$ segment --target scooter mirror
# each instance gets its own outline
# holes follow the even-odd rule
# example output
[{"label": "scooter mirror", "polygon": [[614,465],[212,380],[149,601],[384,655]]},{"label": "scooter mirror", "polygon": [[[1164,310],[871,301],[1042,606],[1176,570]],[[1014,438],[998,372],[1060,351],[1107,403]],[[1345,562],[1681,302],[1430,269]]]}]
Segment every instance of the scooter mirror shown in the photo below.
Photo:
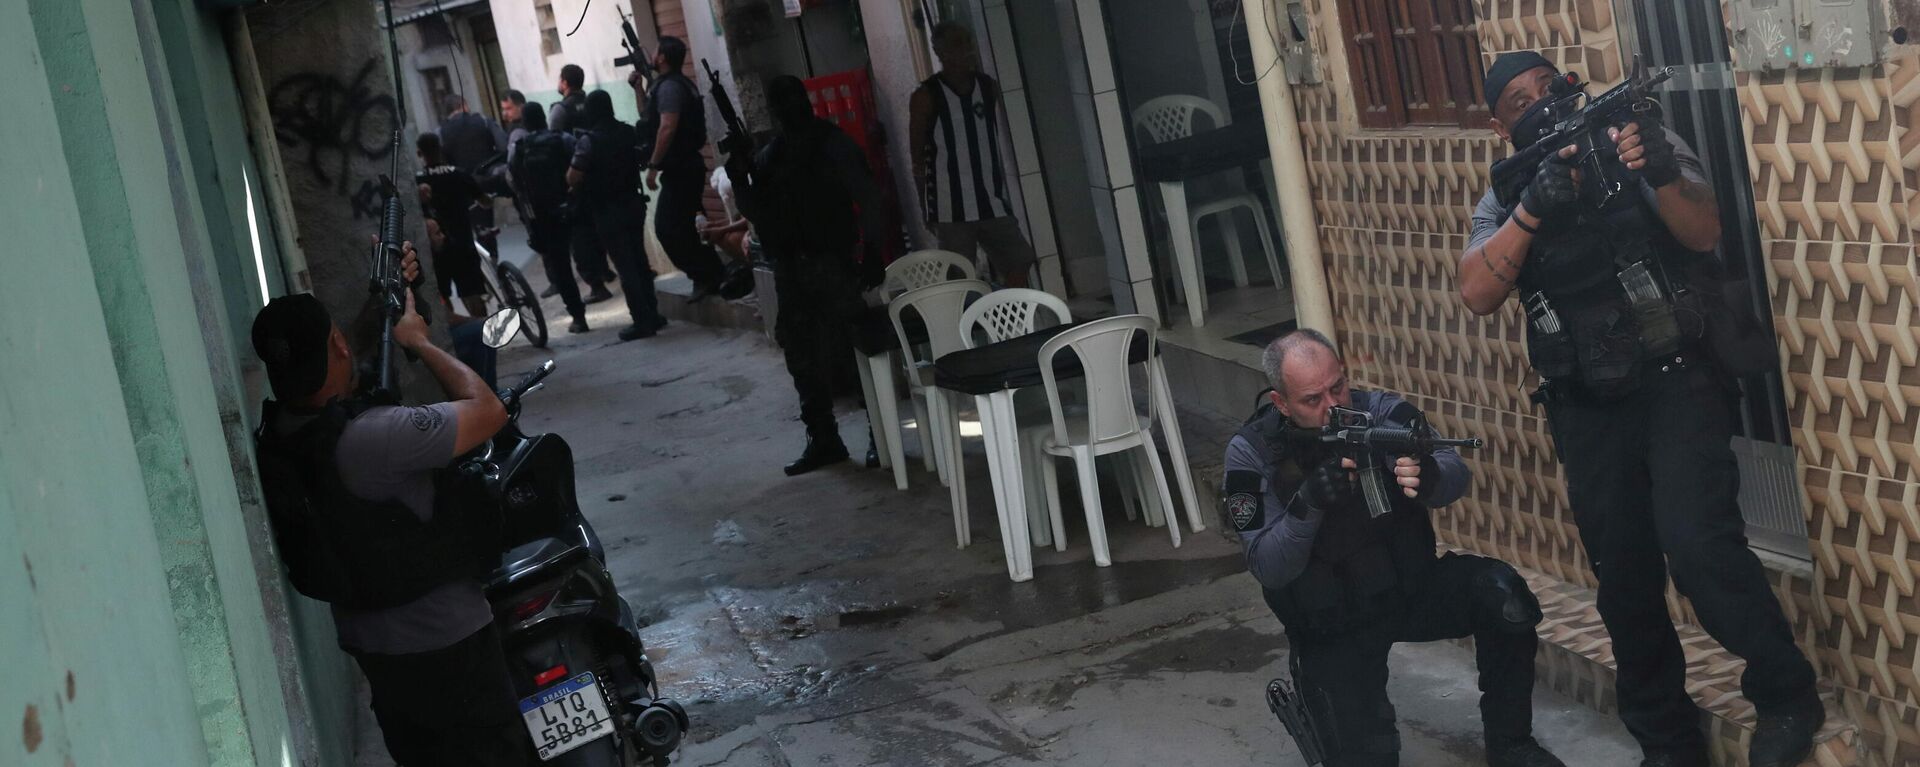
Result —
[{"label": "scooter mirror", "polygon": [[521,319],[517,311],[511,308],[503,308],[486,319],[482,328],[482,341],[488,348],[498,349],[504,347],[518,334],[521,328]]}]

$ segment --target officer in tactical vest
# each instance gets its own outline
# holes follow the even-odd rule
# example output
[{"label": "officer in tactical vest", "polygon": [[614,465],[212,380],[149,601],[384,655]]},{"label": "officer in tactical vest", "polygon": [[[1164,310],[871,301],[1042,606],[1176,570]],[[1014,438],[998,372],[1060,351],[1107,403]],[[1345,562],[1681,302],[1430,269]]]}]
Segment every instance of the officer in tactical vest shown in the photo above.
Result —
[{"label": "officer in tactical vest", "polygon": [[[256,440],[264,495],[278,550],[293,585],[304,595],[330,603],[340,645],[356,659],[371,688],[372,706],[390,753],[401,767],[528,765],[532,750],[520,715],[491,609],[479,581],[498,554],[499,519],[481,487],[450,467],[456,458],[490,439],[508,421],[504,405],[477,374],[431,342],[409,294],[405,315],[393,325],[393,342],[419,358],[451,398],[447,402],[417,407],[372,401],[359,387],[356,347],[311,294],[278,297],[260,311],[252,327],[252,344],[265,365],[275,399],[265,401]],[[402,267],[410,282],[419,272],[409,245]]]},{"label": "officer in tactical vest", "polygon": [[590,248],[597,242],[610,257],[620,280],[632,323],[617,334],[622,341],[651,338],[669,323],[659,312],[654,286],[655,274],[646,258],[641,227],[646,215],[646,199],[638,191],[640,159],[634,128],[616,118],[609,93],[598,89],[586,97],[584,114],[589,130],[576,134],[574,155],[566,175],[566,183],[575,191],[578,210],[570,210],[569,216],[581,216],[574,223],[575,249]]},{"label": "officer in tactical vest", "polygon": [[[864,307],[859,289],[878,285],[885,275],[878,249],[883,237],[877,188],[858,145],[834,125],[816,116],[803,83],[793,76],[779,76],[767,85],[768,104],[780,132],[750,160],[742,150],[728,157],[728,170],[743,215],[752,222],[774,266],[779,308],[775,331],[797,392],[808,441],[800,457],[783,468],[788,477],[802,474],[849,458],[832,411],[835,374],[852,359],[852,321]],[[870,465],[878,462],[870,446]],[[864,252],[856,267],[855,255]]]},{"label": "officer in tactical vest", "polygon": [[[1730,444],[1735,389],[1729,374],[1747,372],[1754,356],[1736,340],[1754,335],[1729,326],[1747,314],[1731,310],[1714,251],[1720,236],[1719,209],[1698,157],[1662,124],[1650,101],[1629,120],[1607,129],[1612,146],[1568,146],[1510,188],[1489,190],[1474,213],[1472,235],[1459,267],[1462,299],[1475,314],[1492,314],[1517,290],[1526,311],[1529,358],[1543,382],[1534,399],[1543,404],[1565,474],[1570,504],[1599,584],[1598,608],[1613,641],[1620,715],[1645,752],[1644,767],[1704,767],[1709,761],[1698,708],[1685,690],[1686,660],[1664,601],[1668,574],[1712,637],[1747,662],[1741,687],[1760,713],[1749,751],[1755,767],[1789,767],[1803,761],[1824,718],[1811,667],[1798,648],[1757,556],[1748,548],[1737,498],[1739,479]],[[1555,120],[1564,77],[1540,54],[1520,51],[1498,57],[1484,79],[1494,132],[1523,150]],[[1771,365],[1772,343],[1761,342],[1761,356]]]},{"label": "officer in tactical vest", "polygon": [[1540,606],[1513,567],[1495,559],[1450,553],[1438,558],[1429,510],[1450,504],[1466,492],[1471,472],[1451,447],[1424,457],[1378,456],[1392,471],[1391,511],[1376,517],[1368,512],[1350,459],[1324,453],[1317,443],[1297,438],[1325,427],[1335,406],[1369,413],[1375,425],[1421,429],[1419,410],[1396,394],[1349,389],[1344,361],[1327,338],[1314,330],[1296,330],[1271,343],[1262,362],[1273,389],[1259,411],[1231,440],[1226,451],[1223,504],[1247,551],[1248,565],[1286,631],[1297,668],[1294,683],[1306,700],[1329,767],[1391,767],[1400,761],[1394,708],[1387,697],[1388,655],[1394,643],[1474,637],[1487,761],[1490,767],[1565,767],[1532,737],[1532,692]]}]

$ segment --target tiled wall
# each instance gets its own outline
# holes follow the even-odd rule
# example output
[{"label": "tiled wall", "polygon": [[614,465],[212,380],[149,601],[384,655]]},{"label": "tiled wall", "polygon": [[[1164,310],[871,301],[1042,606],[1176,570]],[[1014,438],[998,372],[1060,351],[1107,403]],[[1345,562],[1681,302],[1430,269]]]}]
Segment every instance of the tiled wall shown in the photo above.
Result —
[{"label": "tiled wall", "polygon": [[[1865,764],[1898,765],[1920,761],[1920,604],[1914,596],[1920,537],[1920,478],[1913,469],[1920,452],[1920,334],[1914,330],[1920,286],[1911,233],[1920,209],[1920,137],[1908,132],[1920,102],[1920,59],[1908,50],[1874,71],[1822,71],[1739,78],[1762,241],[1770,262],[1775,311],[1814,556],[1814,579],[1777,575],[1775,585],[1804,645],[1813,650],[1824,677],[1840,686],[1842,706],[1863,728],[1860,749]],[[1308,0],[1329,82],[1294,91],[1339,334],[1362,383],[1411,393],[1444,431],[1484,436],[1490,447],[1476,455],[1477,480],[1467,500],[1437,517],[1446,543],[1509,559],[1578,586],[1593,586],[1540,410],[1525,398],[1532,382],[1515,305],[1484,319],[1466,311],[1457,296],[1457,260],[1467,238],[1471,206],[1487,186],[1487,166],[1505,150],[1488,131],[1445,129],[1361,130],[1357,126],[1334,0]],[[1604,88],[1620,78],[1622,63],[1608,0],[1476,0],[1483,51],[1537,49]],[[1684,618],[1691,612],[1677,597],[1672,606]]]},{"label": "tiled wall", "polygon": [[1770,262],[1775,327],[1780,337],[1790,422],[1809,501],[1808,525],[1815,571],[1806,615],[1818,644],[1823,674],[1842,688],[1845,707],[1867,732],[1865,745],[1872,763],[1894,765],[1920,761],[1916,696],[1920,691],[1920,605],[1914,598],[1920,551],[1909,550],[1920,534],[1917,428],[1920,424],[1920,351],[1913,312],[1920,296],[1912,234],[1920,204],[1920,137],[1911,132],[1920,107],[1920,56],[1909,50],[1874,68],[1739,75],[1762,247]]},{"label": "tiled wall", "polygon": [[[1052,0],[1059,10],[1060,30],[1067,52],[1073,117],[1081,129],[1093,209],[1106,255],[1106,275],[1118,313],[1138,312],[1158,318],[1148,254],[1149,241],[1134,180],[1126,117],[1115,73],[1101,0]],[[1021,175],[1029,221],[1040,222],[1047,206],[1041,171],[1024,105],[1014,108],[1013,83],[1019,82],[1016,47],[1005,7],[1008,0],[984,0],[982,11],[988,31],[991,55],[998,63],[994,70],[1007,89],[1017,155],[1024,150],[1028,155],[1021,160]],[[1059,268],[1057,257],[1050,265],[1042,252],[1042,273],[1052,291]]]}]

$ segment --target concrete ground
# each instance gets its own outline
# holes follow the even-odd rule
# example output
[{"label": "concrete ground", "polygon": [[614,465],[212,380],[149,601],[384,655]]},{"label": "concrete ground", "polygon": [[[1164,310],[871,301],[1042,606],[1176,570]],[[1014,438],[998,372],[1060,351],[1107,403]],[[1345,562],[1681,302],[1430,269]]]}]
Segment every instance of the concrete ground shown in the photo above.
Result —
[{"label": "concrete ground", "polygon": [[[794,394],[779,352],[759,334],[674,324],[653,340],[618,343],[624,310],[618,300],[590,307],[593,332],[573,337],[556,328],[550,352],[517,341],[499,356],[503,380],[552,356],[559,370],[525,405],[524,428],[563,434],[575,448],[581,504],[606,543],[619,587],[646,624],[644,638],[666,694],[684,701],[695,724],[676,765],[1302,764],[1296,749],[1264,705],[1264,687],[1285,670],[1285,638],[1243,567],[1240,549],[1211,528],[1171,548],[1165,531],[1128,520],[1109,503],[1114,565],[1094,567],[1077,512],[1068,513],[1068,551],[1035,550],[1035,579],[1018,585],[1007,578],[980,445],[968,444],[973,545],[956,549],[947,492],[917,464],[917,440],[908,437],[911,490],[896,491],[888,473],[847,463],[795,479],[780,472],[802,445]],[[1472,654],[1450,643],[1397,648],[1392,685],[1408,765],[1482,765]],[[1617,721],[1543,690],[1536,695],[1536,731],[1570,765],[1633,765],[1639,756]],[[849,399],[840,420],[843,438],[858,453],[866,444],[866,419]],[[385,764],[368,716],[362,765]],[[1219,445],[1189,443],[1190,452],[1211,456]]]}]

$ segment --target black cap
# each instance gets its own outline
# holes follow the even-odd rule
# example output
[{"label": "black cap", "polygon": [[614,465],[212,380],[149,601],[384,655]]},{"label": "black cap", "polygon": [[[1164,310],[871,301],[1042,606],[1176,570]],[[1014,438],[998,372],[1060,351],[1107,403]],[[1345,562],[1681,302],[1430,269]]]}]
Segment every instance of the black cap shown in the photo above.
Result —
[{"label": "black cap", "polygon": [[274,299],[261,309],[252,325],[251,338],[255,352],[264,363],[275,397],[283,402],[300,399],[317,392],[325,382],[327,371],[327,345],[334,327],[332,319],[320,301],[311,294],[293,294]]},{"label": "black cap", "polygon": [[1552,62],[1536,51],[1518,51],[1500,54],[1488,69],[1484,81],[1484,94],[1485,102],[1491,111],[1506,86],[1519,75],[1540,67],[1547,67],[1558,71]]}]

